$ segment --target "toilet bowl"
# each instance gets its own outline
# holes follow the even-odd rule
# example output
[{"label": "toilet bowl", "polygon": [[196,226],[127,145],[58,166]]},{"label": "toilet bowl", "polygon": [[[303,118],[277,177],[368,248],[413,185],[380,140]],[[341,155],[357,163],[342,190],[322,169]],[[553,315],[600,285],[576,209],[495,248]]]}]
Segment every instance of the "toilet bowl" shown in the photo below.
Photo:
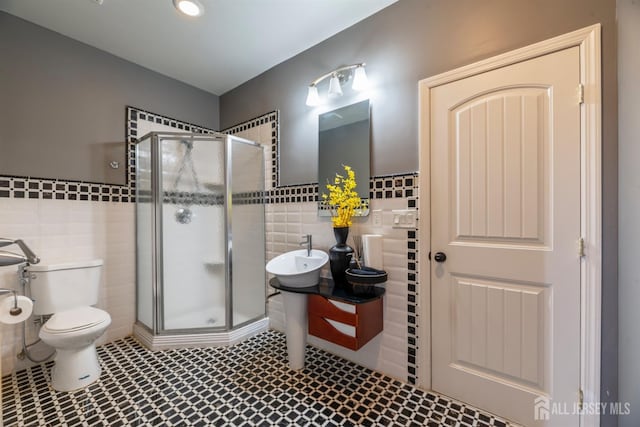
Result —
[{"label": "toilet bowl", "polygon": [[52,315],[42,326],[39,333],[41,340],[56,350],[55,363],[51,372],[51,384],[54,389],[60,391],[71,391],[85,387],[98,379],[101,373],[95,342],[106,330],[111,323],[111,317],[106,311],[93,307],[97,302],[102,260],[52,265],[40,264],[26,267],[30,274],[31,293],[34,300],[34,314]]},{"label": "toilet bowl", "polygon": [[87,386],[100,377],[101,369],[94,343],[105,331],[112,321],[107,312],[91,307],[82,307],[55,313],[41,328],[39,335],[43,342],[56,349],[55,364],[51,370],[52,386],[55,390],[64,391],[71,391]]}]

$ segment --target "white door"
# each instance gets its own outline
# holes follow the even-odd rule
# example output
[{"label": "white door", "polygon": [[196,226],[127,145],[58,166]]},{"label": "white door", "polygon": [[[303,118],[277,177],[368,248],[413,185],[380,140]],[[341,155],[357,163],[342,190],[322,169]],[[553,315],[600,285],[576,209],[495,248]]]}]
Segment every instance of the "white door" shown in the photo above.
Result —
[{"label": "white door", "polygon": [[[526,425],[578,425],[578,415],[558,415],[562,412],[573,413],[578,397],[580,364],[580,262],[578,251],[580,232],[580,178],[579,47],[574,47],[436,87],[431,90],[431,184],[432,386],[434,390]],[[440,263],[433,259],[438,251],[447,256]]]}]

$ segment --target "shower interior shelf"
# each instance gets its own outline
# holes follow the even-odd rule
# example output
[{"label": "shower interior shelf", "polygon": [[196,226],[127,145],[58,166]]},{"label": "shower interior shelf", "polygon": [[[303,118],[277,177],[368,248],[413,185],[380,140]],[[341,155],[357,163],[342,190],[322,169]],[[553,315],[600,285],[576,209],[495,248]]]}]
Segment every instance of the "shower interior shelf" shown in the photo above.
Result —
[{"label": "shower interior shelf", "polygon": [[205,266],[213,268],[216,267],[224,266],[226,262],[222,261],[212,261],[210,262],[204,262]]}]

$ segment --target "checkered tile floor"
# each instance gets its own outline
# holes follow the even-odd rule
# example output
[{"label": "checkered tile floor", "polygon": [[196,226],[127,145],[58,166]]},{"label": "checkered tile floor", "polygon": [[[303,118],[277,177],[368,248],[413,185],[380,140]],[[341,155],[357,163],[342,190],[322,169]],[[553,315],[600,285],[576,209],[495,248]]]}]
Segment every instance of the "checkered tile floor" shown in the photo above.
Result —
[{"label": "checkered tile floor", "polygon": [[426,392],[312,347],[307,348],[306,369],[298,372],[289,370],[286,361],[285,337],[280,332],[268,331],[234,346],[199,349],[183,349],[151,353],[130,337],[98,348],[103,369],[102,378],[85,389],[70,393],[52,391],[48,385],[50,363],[21,371],[2,379],[4,426],[224,426],[228,425],[291,426],[353,425],[479,426],[507,426],[504,421],[433,393]]}]

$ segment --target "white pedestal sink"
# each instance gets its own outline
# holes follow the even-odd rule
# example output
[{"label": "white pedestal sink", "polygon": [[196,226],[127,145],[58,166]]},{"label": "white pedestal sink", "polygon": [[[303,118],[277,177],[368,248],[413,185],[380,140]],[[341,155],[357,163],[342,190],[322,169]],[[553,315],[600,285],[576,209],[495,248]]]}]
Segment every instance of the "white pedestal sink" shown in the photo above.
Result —
[{"label": "white pedestal sink", "polygon": [[299,370],[304,368],[306,344],[307,338],[307,294],[281,291],[285,310],[285,329],[288,359],[290,369]]},{"label": "white pedestal sink", "polygon": [[309,256],[306,249],[287,252],[278,256],[267,263],[266,268],[267,272],[275,275],[282,285],[292,288],[297,288],[313,286],[319,283],[321,269],[328,261],[328,256],[326,252],[319,250],[313,249]]},{"label": "white pedestal sink", "polygon": [[306,249],[302,249],[285,253],[276,257],[267,263],[266,271],[276,276],[281,285],[292,289],[292,291],[281,290],[285,312],[285,328],[289,365],[291,369],[298,370],[304,368],[304,361],[307,336],[307,293],[295,292],[296,288],[305,288],[319,284],[321,268],[328,262],[328,256],[325,252],[313,249],[309,256]]}]

